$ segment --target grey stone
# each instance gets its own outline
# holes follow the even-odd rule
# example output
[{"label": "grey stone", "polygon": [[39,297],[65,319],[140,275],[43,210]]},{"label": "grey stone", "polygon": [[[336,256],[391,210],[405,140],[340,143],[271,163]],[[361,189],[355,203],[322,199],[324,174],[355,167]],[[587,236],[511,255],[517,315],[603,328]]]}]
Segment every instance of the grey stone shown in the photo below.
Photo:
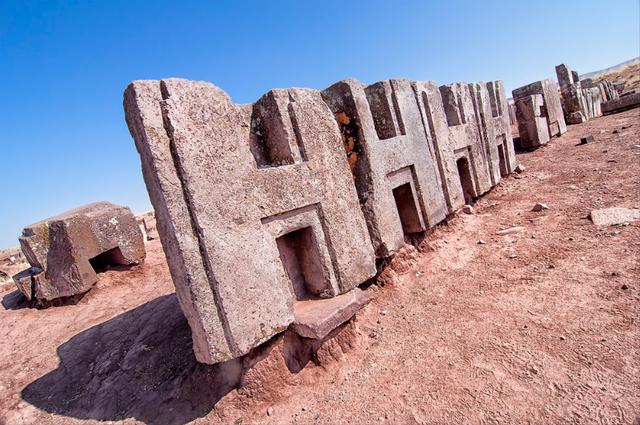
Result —
[{"label": "grey stone", "polygon": [[97,271],[108,265],[130,265],[140,263],[145,257],[145,251],[141,234],[134,217],[129,208],[119,206],[106,202],[100,202],[83,206],[25,227],[19,240],[24,254],[32,268],[16,275],[14,279],[18,288],[28,299],[48,300],[80,294],[89,290],[97,281]]},{"label": "grey stone", "polygon": [[421,114],[411,82],[406,80],[386,80],[366,87],[356,80],[347,80],[336,83],[322,92],[324,100],[333,112],[340,128],[362,208],[377,256],[386,257],[397,251],[404,243],[404,235],[423,231],[434,226],[446,217],[448,210],[441,186],[437,163],[426,135]]},{"label": "grey stone", "polygon": [[550,139],[548,128],[548,121],[543,112],[543,95],[535,94],[533,95],[525,96],[517,99],[515,103],[516,105],[516,113],[518,121],[518,126],[521,146],[525,148],[534,148],[546,144]]},{"label": "grey stone", "polygon": [[319,339],[323,338],[336,328],[350,319],[364,306],[374,298],[373,294],[368,291],[363,291],[359,288],[355,288],[349,292],[329,299],[317,301],[303,301],[295,303],[295,320],[292,326],[292,330],[301,336],[307,338]]},{"label": "grey stone", "polygon": [[596,225],[616,225],[630,222],[640,220],[640,209],[632,209],[626,208],[615,207],[611,208],[608,208],[592,210],[590,214],[592,222]]},{"label": "grey stone", "polygon": [[602,104],[602,110],[603,114],[608,114],[615,113],[640,106],[640,92],[635,93],[620,97],[620,98],[608,101]]},{"label": "grey stone", "polygon": [[562,107],[564,111],[566,121],[571,124],[578,124],[603,114],[602,103],[618,99],[618,93],[610,81],[606,80],[595,83],[591,79],[579,80],[577,73],[564,64],[556,66],[556,72],[560,86],[562,101]]},{"label": "grey stone", "polygon": [[594,139],[593,135],[589,133],[582,136],[580,140],[580,144],[585,144],[594,142],[595,139]]},{"label": "grey stone", "polygon": [[498,235],[504,235],[513,234],[521,232],[526,228],[522,226],[514,226],[516,227],[512,227],[500,230],[495,233]]},{"label": "grey stone", "polygon": [[142,160],[143,175],[156,213],[157,225],[181,306],[191,326],[196,357],[200,362],[213,363],[240,356],[284,329],[294,321],[294,301],[334,296],[347,292],[376,274],[375,256],[344,151],[338,127],[331,112],[318,91],[302,89],[272,90],[254,104],[236,106],[222,90],[209,83],[169,79],[158,81],[135,81],[125,91],[126,118]]},{"label": "grey stone", "polygon": [[[517,117],[520,136],[525,146],[530,147],[541,145],[545,143],[535,143],[536,139],[543,140],[566,133],[567,127],[562,109],[562,104],[556,83],[548,79],[547,80],[537,81],[513,90],[513,98],[516,104],[516,112],[521,109],[520,113]],[[541,95],[542,99],[536,98],[520,104],[517,101],[536,95]],[[541,129],[545,124],[548,130],[545,132]],[[531,136],[531,142],[526,139],[528,135]],[[529,107],[525,110],[521,110],[525,105]],[[535,134],[539,134],[538,138]]]},{"label": "grey stone", "polygon": [[545,204],[541,203],[536,203],[532,209],[532,211],[537,212],[538,212],[545,210],[550,208]]}]

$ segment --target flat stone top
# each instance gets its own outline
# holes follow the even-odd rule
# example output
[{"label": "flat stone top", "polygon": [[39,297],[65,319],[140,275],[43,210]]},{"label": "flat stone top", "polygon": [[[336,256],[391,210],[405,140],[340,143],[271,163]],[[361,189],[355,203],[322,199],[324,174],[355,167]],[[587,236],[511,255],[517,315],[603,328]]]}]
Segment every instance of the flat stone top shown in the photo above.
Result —
[{"label": "flat stone top", "polygon": [[37,227],[43,224],[59,220],[65,220],[78,215],[84,215],[88,217],[92,217],[99,214],[103,214],[111,210],[124,208],[126,208],[106,201],[100,201],[81,206],[61,213],[37,222],[30,224],[24,228],[30,228]]},{"label": "flat stone top", "polygon": [[347,321],[352,317],[364,306],[371,301],[374,297],[372,293],[368,291],[364,291],[358,288],[355,288],[349,292],[329,299],[299,301],[294,304],[294,312],[295,320],[293,324],[293,330],[301,336],[308,338],[318,339],[323,338],[339,326]]},{"label": "flat stone top", "polygon": [[595,225],[613,225],[625,223],[633,221],[640,220],[640,209],[632,209],[616,207],[602,209],[592,210],[590,215],[592,220]]}]

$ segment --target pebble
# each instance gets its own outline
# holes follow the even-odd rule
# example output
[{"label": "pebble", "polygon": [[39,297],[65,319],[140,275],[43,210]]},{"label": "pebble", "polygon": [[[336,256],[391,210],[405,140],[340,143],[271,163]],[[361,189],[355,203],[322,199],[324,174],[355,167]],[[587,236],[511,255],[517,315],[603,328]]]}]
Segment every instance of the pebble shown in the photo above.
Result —
[{"label": "pebble", "polygon": [[524,230],[525,228],[521,226],[516,226],[514,227],[513,227],[497,231],[496,234],[499,235],[505,235],[514,233],[518,233]]},{"label": "pebble", "polygon": [[473,214],[474,211],[472,206],[470,205],[464,205],[462,209],[462,212],[466,214]]},{"label": "pebble", "polygon": [[628,285],[624,284],[621,286],[622,291],[623,290],[627,290],[629,288]]},{"label": "pebble", "polygon": [[274,408],[271,406],[267,409],[267,412],[266,412],[268,416],[272,416],[274,412]]},{"label": "pebble", "polygon": [[485,241],[481,239],[481,241],[480,239],[477,243],[481,245],[485,244],[486,243]]},{"label": "pebble", "polygon": [[545,204],[543,203],[536,203],[532,209],[533,210],[531,211],[538,212],[545,210],[550,208]]},{"label": "pebble", "polygon": [[566,337],[564,336],[560,336],[560,340],[564,341],[565,339],[566,341]]}]

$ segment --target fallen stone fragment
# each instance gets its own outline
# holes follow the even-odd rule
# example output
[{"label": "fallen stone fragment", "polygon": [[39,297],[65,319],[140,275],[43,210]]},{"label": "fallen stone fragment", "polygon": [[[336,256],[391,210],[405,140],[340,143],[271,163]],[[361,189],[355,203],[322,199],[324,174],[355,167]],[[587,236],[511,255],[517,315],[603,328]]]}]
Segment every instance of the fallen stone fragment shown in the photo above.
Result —
[{"label": "fallen stone fragment", "polygon": [[496,234],[499,235],[504,235],[518,233],[524,230],[526,228],[522,226],[516,226],[514,227],[513,227],[497,231]]},{"label": "fallen stone fragment", "polygon": [[608,208],[593,210],[591,211],[590,215],[592,222],[596,225],[619,225],[633,221],[640,220],[640,209],[634,209],[614,207],[612,208]]},{"label": "fallen stone fragment", "polygon": [[581,145],[594,142],[594,138],[592,134],[585,134],[585,135],[581,137],[580,142]]},{"label": "fallen stone fragment", "polygon": [[537,212],[538,212],[545,210],[550,208],[545,204],[541,203],[536,203],[532,209],[532,211]]},{"label": "fallen stone fragment", "polygon": [[515,168],[515,170],[514,171],[519,174],[523,173],[526,169],[526,167],[521,164],[518,164]]},{"label": "fallen stone fragment", "polygon": [[32,268],[14,275],[14,280],[19,290],[28,300],[48,301],[58,298],[76,295],[88,291],[97,281],[97,273],[115,265],[131,265],[140,263],[146,256],[141,232],[130,209],[107,202],[100,202],[86,205],[25,227],[19,240],[24,254]]},{"label": "fallen stone fragment", "polygon": [[468,205],[464,205],[462,209],[462,212],[466,214],[473,214],[474,211],[472,206],[467,204]]},{"label": "fallen stone fragment", "polygon": [[352,291],[329,299],[299,301],[294,304],[294,314],[295,318],[292,326],[292,330],[301,336],[307,338],[320,339],[325,337],[333,330],[350,319],[364,306],[371,301],[374,297],[372,293],[368,291],[364,291],[356,287]]}]

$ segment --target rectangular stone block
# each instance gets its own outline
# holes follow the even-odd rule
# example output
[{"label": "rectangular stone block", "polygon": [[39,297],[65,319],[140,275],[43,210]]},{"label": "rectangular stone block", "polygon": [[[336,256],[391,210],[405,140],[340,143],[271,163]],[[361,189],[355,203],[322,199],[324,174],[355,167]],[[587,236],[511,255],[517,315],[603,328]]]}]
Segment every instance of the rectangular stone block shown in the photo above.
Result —
[{"label": "rectangular stone block", "polygon": [[525,97],[538,94],[542,96],[542,102],[540,110],[541,116],[546,119],[548,129],[547,130],[549,137],[559,136],[563,134],[567,131],[566,123],[562,106],[562,102],[558,88],[555,82],[547,79],[545,80],[537,81],[513,90],[512,94],[515,101]]},{"label": "rectangular stone block", "polygon": [[602,112],[605,114],[620,112],[624,110],[634,108],[640,106],[640,92],[619,97],[619,99],[609,101],[602,104]]},{"label": "rectangular stone block", "polygon": [[550,138],[548,131],[548,120],[542,111],[544,102],[541,94],[535,94],[524,96],[517,99],[515,103],[521,145],[525,148],[534,148],[546,144]]},{"label": "rectangular stone block", "polygon": [[141,232],[130,209],[105,202],[100,202],[83,206],[25,227],[19,240],[24,254],[31,266],[27,273],[16,275],[15,280],[19,290],[29,299],[48,300],[85,293],[97,282],[97,272],[107,266],[137,264],[145,259],[145,251]]},{"label": "rectangular stone block", "polygon": [[284,329],[294,321],[293,301],[332,297],[347,292],[376,274],[375,256],[336,122],[318,91],[302,89],[273,90],[253,104],[237,105],[221,90],[210,83],[170,79],[158,81],[135,81],[126,89],[124,103],[127,122],[141,157],[143,174],[156,213],[157,225],[181,306],[191,326],[195,355],[200,362],[214,363],[240,356]]},{"label": "rectangular stone block", "polygon": [[469,84],[470,91],[473,95],[474,109],[485,151],[485,161],[488,165],[492,187],[498,184],[501,178],[511,173],[517,165],[509,115],[509,107],[504,92],[504,87],[502,81],[495,81],[486,83],[482,82]]},{"label": "rectangular stone block", "polygon": [[482,134],[481,123],[474,109],[474,99],[468,84],[458,83],[438,87],[436,83],[431,81],[414,81],[414,88],[423,116],[423,121],[431,140],[433,152],[439,167],[443,192],[450,212],[456,211],[466,203],[471,203],[476,198],[490,189],[492,185],[488,160]]},{"label": "rectangular stone block", "polygon": [[426,134],[421,114],[411,82],[407,80],[386,80],[367,86],[355,80],[345,80],[337,83],[321,92],[325,101],[332,111],[339,125],[358,192],[360,202],[377,256],[386,257],[398,250],[405,242],[405,235],[424,231],[445,219],[448,212],[435,156]]}]

